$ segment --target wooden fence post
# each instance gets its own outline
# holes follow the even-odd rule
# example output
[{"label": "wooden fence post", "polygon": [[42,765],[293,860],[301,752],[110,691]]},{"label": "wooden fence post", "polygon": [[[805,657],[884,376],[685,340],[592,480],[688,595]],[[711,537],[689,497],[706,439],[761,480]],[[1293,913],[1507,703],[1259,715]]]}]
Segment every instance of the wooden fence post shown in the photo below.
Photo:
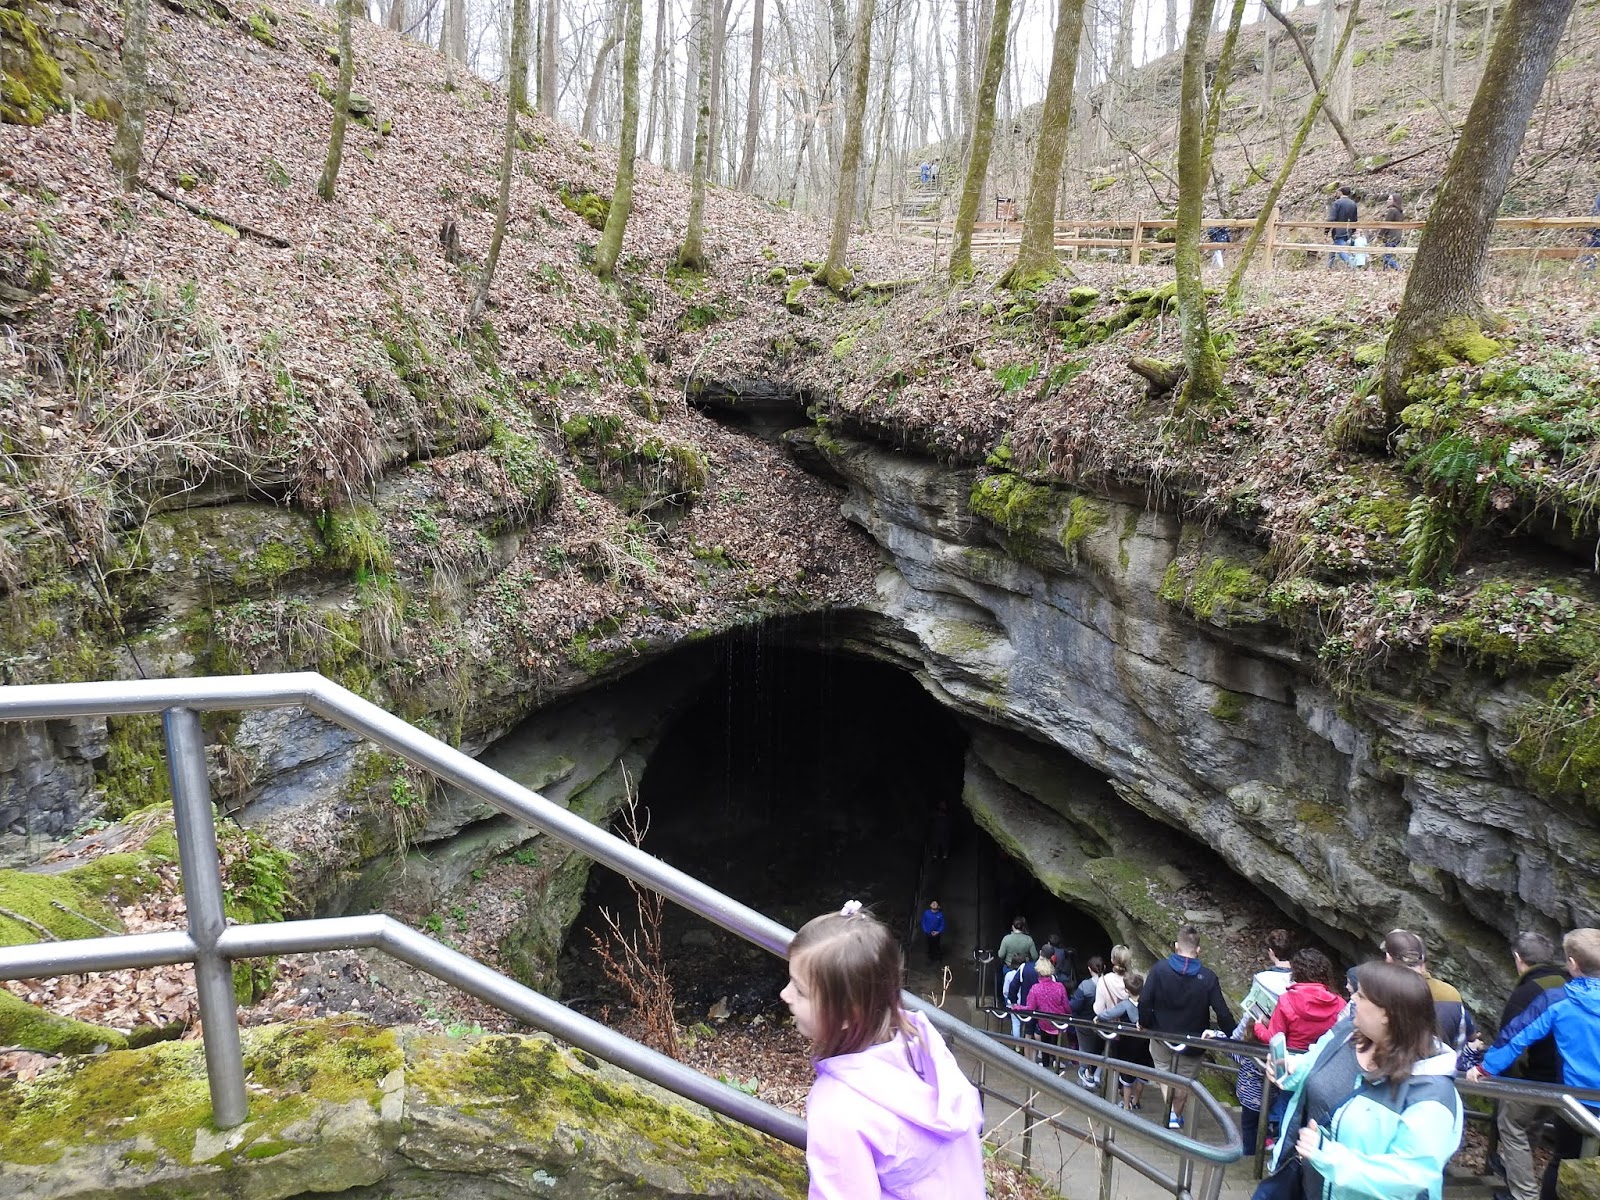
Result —
[{"label": "wooden fence post", "polygon": [[1141,242],[1143,223],[1142,213],[1135,216],[1132,232],[1132,239],[1130,251],[1130,265],[1136,267],[1141,265]]},{"label": "wooden fence post", "polygon": [[1279,216],[1276,206],[1267,225],[1265,233],[1264,265],[1268,273],[1272,271],[1274,264],[1274,255],[1276,246]]}]

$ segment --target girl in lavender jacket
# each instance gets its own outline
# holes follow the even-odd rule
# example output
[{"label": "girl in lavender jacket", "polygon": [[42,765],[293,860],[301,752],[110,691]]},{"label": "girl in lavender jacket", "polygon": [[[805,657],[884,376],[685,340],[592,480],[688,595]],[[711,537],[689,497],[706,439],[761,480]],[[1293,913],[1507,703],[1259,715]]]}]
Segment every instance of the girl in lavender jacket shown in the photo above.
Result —
[{"label": "girl in lavender jacket", "polygon": [[810,1040],[817,1077],[807,1098],[809,1200],[983,1200],[985,1193],[981,1147],[982,1114],[979,1096],[926,1018],[899,1005],[905,963],[898,943],[887,929],[853,900],[838,913],[817,917],[801,928],[790,948],[790,979],[782,994],[800,1032]]}]

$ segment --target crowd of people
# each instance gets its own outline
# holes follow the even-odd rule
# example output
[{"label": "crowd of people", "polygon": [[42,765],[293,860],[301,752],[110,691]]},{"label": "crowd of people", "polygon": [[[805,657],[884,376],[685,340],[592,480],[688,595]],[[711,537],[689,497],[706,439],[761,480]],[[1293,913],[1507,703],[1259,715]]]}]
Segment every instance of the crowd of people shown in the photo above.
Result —
[{"label": "crowd of people", "polygon": [[[1520,933],[1509,948],[1518,981],[1500,1015],[1498,1036],[1486,1043],[1458,989],[1431,972],[1425,941],[1412,930],[1393,929],[1379,945],[1382,957],[1339,975],[1328,955],[1278,928],[1266,938],[1264,968],[1255,974],[1235,1016],[1216,976],[1200,959],[1201,934],[1191,925],[1179,929],[1170,954],[1141,976],[1126,945],[1087,960],[1084,979],[1074,987],[1072,955],[1057,935],[1038,948],[1019,917],[999,946],[1001,998],[1010,1008],[1013,1033],[1112,1061],[1141,1063],[1193,1080],[1219,1038],[1274,1047],[1266,1060],[1235,1052],[1241,1139],[1252,1150],[1263,1137],[1271,1156],[1256,1200],[1291,1200],[1300,1196],[1440,1196],[1445,1165],[1461,1143],[1463,1112],[1454,1079],[1504,1075],[1534,1083],[1600,1088],[1600,930],[1576,929],[1559,949],[1542,933]],[[1553,1198],[1560,1160],[1578,1153],[1580,1134],[1558,1119],[1553,1153],[1542,1180],[1535,1179],[1530,1136],[1554,1114],[1538,1101],[1508,1100],[1498,1105],[1498,1169],[1506,1181],[1495,1200]],[[1118,1100],[1126,1109],[1142,1109],[1143,1077],[1119,1071]],[[1184,1129],[1186,1090],[1165,1088],[1167,1128]],[[1094,1090],[1103,1084],[1098,1068],[1078,1066],[1077,1082]],[[1095,1024],[1071,1026],[1050,1019],[1062,1012]],[[1128,1025],[1153,1035],[1134,1036]]]},{"label": "crowd of people", "polygon": [[[1242,1136],[1249,1146],[1264,1121],[1272,1152],[1254,1200],[1441,1200],[1446,1165],[1461,1143],[1464,1113],[1455,1078],[1503,1077],[1600,1089],[1600,929],[1575,929],[1557,946],[1541,933],[1520,933],[1509,948],[1518,975],[1493,1040],[1485,1044],[1459,991],[1430,971],[1424,939],[1407,929],[1389,931],[1376,958],[1338,977],[1329,956],[1280,929],[1267,934],[1264,958],[1234,1016],[1216,974],[1201,961],[1201,933],[1190,924],[1178,929],[1171,952],[1141,977],[1128,946],[1088,960],[1083,981],[1074,978],[1073,951],[1056,935],[1039,947],[1019,916],[999,945],[1000,989],[1018,1031],[1038,1038],[1045,1063],[1061,1059],[1044,1048],[1069,1045],[1088,1058],[1077,1081],[1099,1088],[1098,1062],[1118,1072],[1118,1101],[1138,1111],[1147,1087],[1141,1075],[1116,1064],[1150,1063],[1168,1075],[1193,1080],[1213,1050],[1237,1057]],[[911,1200],[978,1200],[984,1195],[981,1099],[927,1019],[900,1006],[905,960],[895,936],[855,902],[805,924],[790,947],[790,977],[782,996],[809,1042],[817,1077],[806,1103],[811,1200],[891,1195]],[[1504,1200],[1554,1198],[1560,1162],[1580,1152],[1581,1133],[1560,1119],[1545,1176],[1535,1182],[1530,1134],[1551,1113],[1534,1098],[1501,1102],[1497,1116]],[[1166,1125],[1184,1129],[1187,1088],[1161,1086]],[[1265,1064],[1221,1038],[1269,1045]],[[931,954],[941,946],[942,914],[936,929],[923,925]]]}]

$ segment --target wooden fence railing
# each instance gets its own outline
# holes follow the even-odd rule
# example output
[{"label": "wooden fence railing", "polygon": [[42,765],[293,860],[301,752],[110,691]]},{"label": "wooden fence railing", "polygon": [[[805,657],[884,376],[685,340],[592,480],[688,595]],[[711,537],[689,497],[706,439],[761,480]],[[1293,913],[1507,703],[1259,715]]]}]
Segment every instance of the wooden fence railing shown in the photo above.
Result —
[{"label": "wooden fence railing", "polygon": [[[1313,254],[1362,253],[1371,256],[1416,254],[1416,246],[1381,246],[1374,234],[1385,230],[1416,231],[1424,228],[1424,221],[1362,221],[1341,223],[1320,219],[1295,220],[1281,219],[1267,225],[1260,248],[1260,262],[1270,264],[1276,251],[1304,252]],[[1074,260],[1082,249],[1125,251],[1132,266],[1140,265],[1152,253],[1170,249],[1171,243],[1154,235],[1176,228],[1176,220],[1135,216],[1131,218],[1068,219],[1056,221],[1055,243],[1058,249],[1069,250]],[[1508,217],[1495,220],[1497,230],[1526,229],[1560,232],[1583,232],[1600,227],[1600,218],[1591,215],[1572,217]],[[1018,221],[985,221],[974,224],[973,250],[997,250],[1018,245],[1022,228]],[[934,245],[949,243],[953,234],[953,221],[903,218],[895,223],[898,235]],[[1595,248],[1577,244],[1558,245],[1490,245],[1489,252],[1496,255],[1521,254],[1539,258],[1570,259],[1598,253]],[[1330,231],[1336,229],[1368,233],[1368,244],[1363,247],[1332,245]],[[1250,230],[1254,219],[1202,218],[1202,229]],[[1246,235],[1241,232],[1230,242],[1202,241],[1202,251],[1238,249]],[[1306,236],[1320,236],[1324,240],[1306,241]],[[1317,230],[1313,235],[1296,231]]]}]

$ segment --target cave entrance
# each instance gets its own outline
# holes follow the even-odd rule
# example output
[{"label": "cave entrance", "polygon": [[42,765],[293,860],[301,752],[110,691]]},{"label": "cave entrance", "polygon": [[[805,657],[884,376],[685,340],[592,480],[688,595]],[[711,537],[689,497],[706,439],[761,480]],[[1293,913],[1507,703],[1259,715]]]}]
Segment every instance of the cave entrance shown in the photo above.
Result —
[{"label": "cave entrance", "polygon": [[[638,784],[639,805],[649,813],[644,849],[792,928],[853,898],[866,903],[906,941],[912,989],[970,997],[983,984],[973,949],[994,949],[1016,913],[1027,916],[1039,940],[1058,930],[1086,956],[1109,948],[1110,940],[1092,919],[1055,899],[972,820],[961,801],[968,735],[907,671],[820,645],[816,633],[772,625],[741,630],[686,653],[711,656],[707,682],[660,738]],[[668,905],[662,936],[683,1020],[693,1023],[724,999],[733,1016],[777,1011],[786,968],[779,960],[674,905]],[[625,880],[611,870],[592,871],[582,911],[567,938],[559,970],[568,1002],[580,1008],[615,1006],[619,998],[599,969],[589,932],[602,930],[601,906],[631,922],[635,906]],[[945,949],[950,981],[929,967],[915,924],[926,899],[938,897],[950,915]]]}]

